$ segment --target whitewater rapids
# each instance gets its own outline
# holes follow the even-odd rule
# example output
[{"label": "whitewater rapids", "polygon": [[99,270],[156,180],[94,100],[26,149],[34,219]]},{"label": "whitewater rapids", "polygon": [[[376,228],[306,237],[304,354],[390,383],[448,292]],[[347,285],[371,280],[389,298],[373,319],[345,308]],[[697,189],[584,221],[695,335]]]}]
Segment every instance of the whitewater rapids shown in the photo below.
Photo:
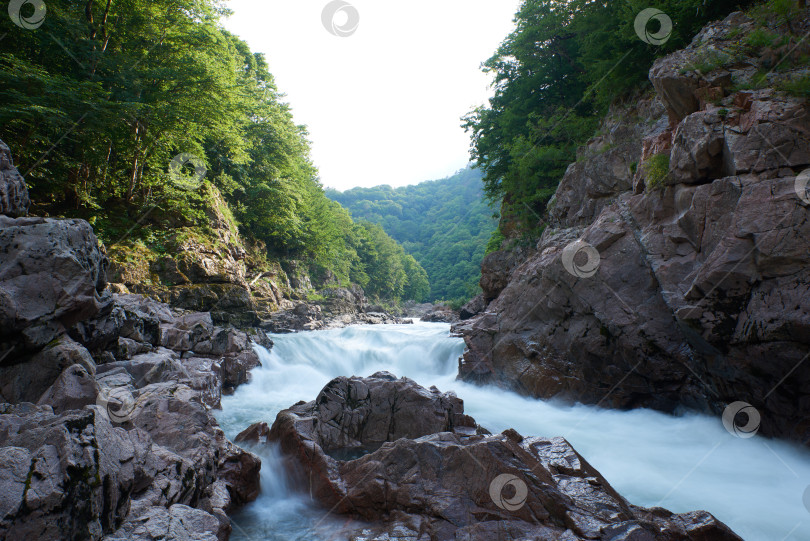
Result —
[{"label": "whitewater rapids", "polygon": [[[742,440],[727,433],[719,417],[690,413],[672,416],[648,410],[621,412],[580,405],[572,406],[525,398],[498,388],[473,386],[455,380],[459,358],[464,348],[463,340],[449,336],[448,324],[418,323],[411,325],[354,326],[342,329],[271,336],[276,343],[271,352],[258,347],[262,366],[253,371],[251,382],[238,388],[234,395],[222,398],[222,410],[216,413],[219,423],[231,439],[254,422],[264,421],[271,425],[277,413],[299,401],[313,401],[325,383],[338,376],[367,376],[382,370],[409,377],[425,387],[434,385],[442,391],[454,390],[464,401],[466,412],[494,433],[512,427],[525,436],[563,436],[632,504],[648,507],[659,506],[678,512],[702,509],[714,514],[747,541],[805,541],[810,539],[810,513],[803,500],[810,502],[810,452],[794,444],[757,437]],[[271,541],[338,540],[346,519],[331,516],[288,486],[273,449],[265,446],[256,451],[263,457],[261,497],[233,516],[233,540],[254,539]]]}]

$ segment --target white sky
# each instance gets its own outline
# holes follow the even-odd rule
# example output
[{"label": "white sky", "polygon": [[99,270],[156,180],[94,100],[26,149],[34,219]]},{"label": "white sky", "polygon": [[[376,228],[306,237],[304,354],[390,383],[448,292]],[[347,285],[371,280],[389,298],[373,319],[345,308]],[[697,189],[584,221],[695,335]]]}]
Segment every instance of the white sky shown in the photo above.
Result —
[{"label": "white sky", "polygon": [[349,37],[332,36],[323,26],[320,15],[329,0],[229,0],[228,5],[235,14],[225,21],[225,27],[248,42],[254,51],[264,52],[277,84],[292,107],[296,123],[308,125],[314,158],[324,185],[344,190],[352,187],[385,184],[399,186],[448,176],[468,163],[469,138],[460,125],[460,118],[475,106],[483,104],[491,94],[489,77],[480,72],[479,64],[489,58],[513,27],[512,21],[520,0],[411,0],[402,3],[389,0],[348,0],[361,15],[357,31]]}]

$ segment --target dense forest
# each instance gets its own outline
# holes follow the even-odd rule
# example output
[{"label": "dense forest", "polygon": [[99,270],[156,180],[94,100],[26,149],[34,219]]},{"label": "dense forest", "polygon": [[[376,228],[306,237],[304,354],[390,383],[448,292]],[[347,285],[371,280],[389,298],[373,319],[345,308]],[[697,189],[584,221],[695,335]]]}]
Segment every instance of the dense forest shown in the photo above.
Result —
[{"label": "dense forest", "polygon": [[0,36],[13,35],[13,39],[0,37],[0,138],[10,146],[31,190],[32,214],[77,217],[89,220],[114,257],[135,253],[151,255],[170,252],[179,234],[211,237],[205,209],[224,197],[226,210],[251,248],[253,262],[289,260],[304,261],[314,278],[328,276],[332,282],[361,284],[374,297],[425,299],[430,288],[421,266],[377,226],[354,223],[345,209],[325,196],[310,156],[306,128],[296,125],[264,58],[222,27],[221,19],[229,13],[218,0],[130,0],[111,2],[48,0],[45,22],[35,30],[21,31],[5,16],[0,24]]},{"label": "dense forest", "polygon": [[479,290],[480,264],[488,242],[497,225],[492,210],[482,197],[481,172],[469,167],[448,178],[397,188],[385,185],[372,188],[356,188],[343,192],[327,190],[326,195],[349,209],[353,217],[381,225],[388,234],[401,243],[405,250],[415,258],[427,272],[430,283],[430,299],[460,302],[474,296]]},{"label": "dense forest", "polygon": [[[598,123],[611,104],[632,99],[635,94],[651,87],[646,76],[655,58],[681,48],[706,24],[752,2],[747,0],[629,0],[618,2],[595,2],[591,0],[524,0],[516,16],[516,27],[482,68],[494,77],[495,92],[488,105],[474,109],[462,121],[472,137],[471,158],[483,169],[485,194],[493,201],[504,201],[503,213],[516,221],[518,228],[531,238],[542,230],[541,217],[568,165],[576,160],[576,149],[593,136]],[[651,44],[639,39],[635,27],[636,15],[650,6],[662,10],[672,21],[671,35],[661,43]],[[771,0],[766,7],[773,12],[797,7],[796,0]],[[661,31],[660,21],[650,21],[647,31],[653,35]]]}]

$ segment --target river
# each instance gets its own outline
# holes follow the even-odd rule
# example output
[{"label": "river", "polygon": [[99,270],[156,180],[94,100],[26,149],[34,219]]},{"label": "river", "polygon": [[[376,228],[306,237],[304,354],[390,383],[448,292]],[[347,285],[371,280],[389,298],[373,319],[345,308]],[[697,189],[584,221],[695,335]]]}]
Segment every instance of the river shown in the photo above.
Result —
[{"label": "river", "polygon": [[[367,376],[381,369],[410,378],[427,387],[435,385],[442,391],[454,390],[464,401],[466,412],[494,433],[512,427],[524,435],[563,436],[630,502],[642,506],[662,506],[676,512],[704,509],[710,511],[747,541],[805,541],[810,539],[810,513],[802,501],[810,480],[810,452],[793,444],[756,437],[740,440],[724,430],[720,417],[686,413],[674,416],[643,409],[624,412],[530,399],[492,387],[479,387],[455,381],[458,360],[464,348],[463,340],[450,336],[447,324],[417,323],[413,325],[354,326],[342,329],[271,336],[276,343],[271,352],[258,348],[263,366],[253,370],[251,382],[238,388],[232,396],[224,397],[217,419],[230,439],[257,420],[272,424],[277,413],[300,400],[312,401],[326,383],[336,376]],[[345,519],[329,516],[287,485],[273,450],[265,446],[257,451],[263,459],[261,497],[234,515],[233,540],[292,541],[337,540]]]}]

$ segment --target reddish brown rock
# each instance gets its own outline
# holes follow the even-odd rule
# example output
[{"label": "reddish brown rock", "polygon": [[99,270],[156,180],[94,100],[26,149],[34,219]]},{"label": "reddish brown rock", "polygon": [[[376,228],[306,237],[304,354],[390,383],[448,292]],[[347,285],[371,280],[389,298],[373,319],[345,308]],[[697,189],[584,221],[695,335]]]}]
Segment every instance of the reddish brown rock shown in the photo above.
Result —
[{"label": "reddish brown rock", "polygon": [[[643,406],[669,411],[681,405],[720,414],[728,403],[740,400],[755,405],[764,420],[760,433],[810,443],[810,416],[794,405],[810,400],[810,372],[798,369],[810,346],[810,219],[805,169],[810,168],[810,109],[806,101],[769,89],[734,93],[729,80],[746,81],[755,73],[737,63],[702,74],[694,73],[694,64],[713,47],[720,50],[733,29],[751,30],[756,26],[740,13],[705,28],[686,49],[658,60],[649,75],[673,123],[641,115],[643,125],[657,126],[636,141],[636,149],[615,147],[623,156],[603,155],[593,151],[605,143],[601,137],[591,142],[560,184],[547,228],[535,249],[501,271],[482,268],[497,295],[484,313],[456,328],[468,344],[459,373],[466,380],[496,383],[528,395],[627,408]],[[631,190],[626,183],[612,182],[614,194],[591,171],[609,170],[610,163],[626,163],[647,148],[669,152],[669,169],[662,178],[649,180],[646,166],[640,164]],[[725,89],[719,103],[700,103],[698,88]],[[632,126],[621,128],[609,117],[605,123],[613,132],[639,134]],[[623,122],[635,122],[637,105],[632,105]],[[666,133],[672,133],[672,149],[665,150]],[[773,77],[791,77],[789,71]]]},{"label": "reddish brown rock", "polygon": [[485,301],[488,302],[496,298],[500,293],[508,284],[510,271],[514,268],[519,258],[515,254],[504,251],[497,251],[486,255],[482,261],[482,269],[480,283]]},{"label": "reddish brown rock", "polygon": [[487,303],[483,294],[479,294],[463,306],[462,307],[459,313],[459,317],[462,321],[467,320],[479,314],[485,310],[487,306]]},{"label": "reddish brown rock", "polygon": [[[226,540],[231,528],[227,513],[258,496],[260,459],[229,442],[208,409],[218,406],[222,388],[232,389],[247,380],[249,370],[260,363],[245,332],[215,326],[209,313],[182,312],[138,295],[112,295],[104,291],[106,259],[87,221],[34,218],[11,218],[3,214],[25,214],[24,183],[11,165],[6,146],[0,144],[0,451],[0,539],[187,539]],[[265,345],[273,344],[262,333],[256,333]]]},{"label": "reddish brown rock", "polygon": [[[463,413],[463,404],[456,396],[422,388],[410,380],[381,373],[368,378],[338,378],[329,383],[314,402],[301,403],[279,413],[267,441],[279,443],[289,470],[300,487],[331,511],[361,519],[368,524],[358,538],[380,540],[395,538],[438,541],[465,539],[480,541],[500,538],[506,531],[514,539],[631,539],[663,541],[702,539],[738,541],[739,537],[705,511],[677,515],[660,508],[645,509],[632,506],[562,438],[524,438],[512,429],[497,435],[489,434]],[[263,427],[255,425],[251,432],[258,435]]]}]

